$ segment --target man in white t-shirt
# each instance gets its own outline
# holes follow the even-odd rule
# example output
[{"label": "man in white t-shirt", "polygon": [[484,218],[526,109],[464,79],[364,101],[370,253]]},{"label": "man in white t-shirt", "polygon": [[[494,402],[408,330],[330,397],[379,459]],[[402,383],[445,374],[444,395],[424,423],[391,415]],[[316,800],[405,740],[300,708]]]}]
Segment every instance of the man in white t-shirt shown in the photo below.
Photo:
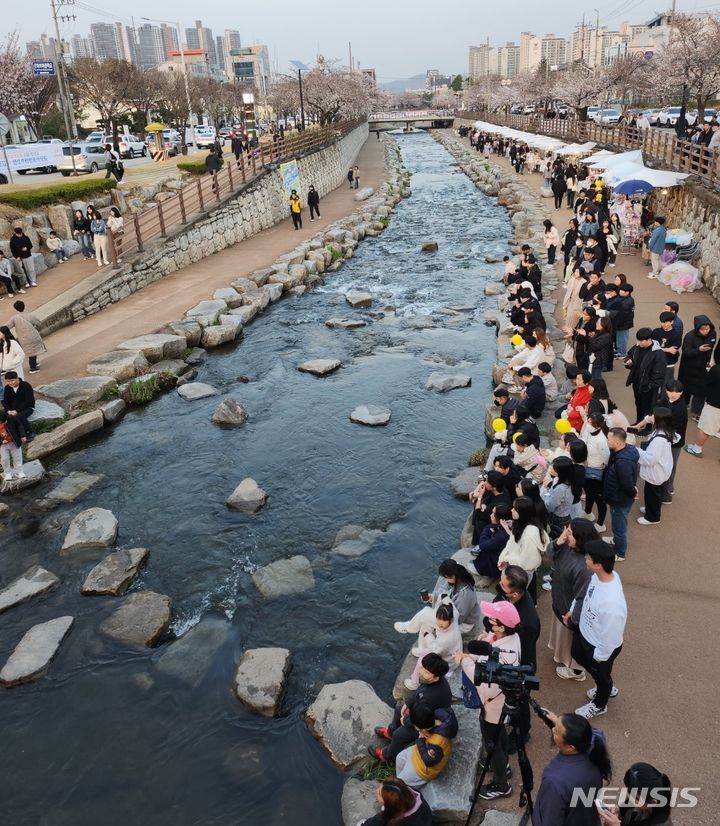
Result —
[{"label": "man in white t-shirt", "polygon": [[619,690],[612,682],[612,665],[622,649],[625,626],[627,618],[627,607],[620,576],[614,572],[615,550],[613,545],[602,540],[593,540],[585,544],[586,565],[592,575],[582,606],[578,628],[574,632],[571,654],[574,659],[589,672],[597,685],[586,693],[590,701],[575,712],[588,719],[607,713],[607,699],[618,696]]}]

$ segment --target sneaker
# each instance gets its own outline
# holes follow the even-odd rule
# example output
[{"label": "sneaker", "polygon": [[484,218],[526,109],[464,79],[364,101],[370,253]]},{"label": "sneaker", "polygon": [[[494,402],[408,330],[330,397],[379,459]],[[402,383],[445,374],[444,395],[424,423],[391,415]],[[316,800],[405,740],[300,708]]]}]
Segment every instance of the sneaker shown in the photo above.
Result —
[{"label": "sneaker", "polygon": [[562,679],[575,680],[582,683],[586,678],[586,674],[585,669],[578,673],[572,668],[565,666],[558,666],[556,669],[556,675]]},{"label": "sneaker", "polygon": [[656,521],[657,522],[652,522],[648,520],[644,517],[641,517],[637,519],[637,523],[644,526],[660,524],[660,520]]},{"label": "sneaker", "polygon": [[601,533],[605,531],[607,527],[603,524],[595,524],[595,528],[597,532]]},{"label": "sneaker", "polygon": [[26,478],[26,475],[22,469],[18,469],[16,472],[15,476],[19,479]]},{"label": "sneaker", "polygon": [[647,276],[648,279],[656,279],[657,277],[657,275],[653,273],[649,273]]},{"label": "sneaker", "polygon": [[552,591],[552,582],[550,581],[545,581],[547,582],[543,582],[542,587],[543,590],[550,592]]},{"label": "sneaker", "polygon": [[595,514],[591,512],[589,513],[584,513],[582,517],[592,522],[596,522],[597,518]]},{"label": "sneaker", "polygon": [[21,294],[26,294],[26,290],[21,288],[18,292]]},{"label": "sneaker", "polygon": [[627,559],[626,558],[625,556],[617,555],[616,553],[615,558],[615,562],[623,562]]},{"label": "sneaker", "polygon": [[37,283],[31,283],[29,286],[33,288],[34,288],[38,287]]},{"label": "sneaker", "polygon": [[[597,691],[597,687],[593,687],[586,692],[586,696],[591,700],[595,699]],[[614,698],[618,696],[620,692],[618,687],[614,685],[610,693],[610,698]]]},{"label": "sneaker", "polygon": [[543,575],[543,582],[551,582],[552,578],[552,574],[547,574]]},{"label": "sneaker", "polygon": [[8,293],[8,297],[10,298],[14,298],[15,296],[15,294],[13,293]]},{"label": "sneaker", "polygon": [[387,726],[382,727],[375,727],[374,732],[376,736],[382,739],[388,740],[388,741],[392,739],[392,735],[391,735]]},{"label": "sneaker", "polygon": [[393,627],[397,632],[402,634],[409,633],[407,626],[408,626],[408,622],[395,622]]},{"label": "sneaker", "polygon": [[683,449],[689,454],[698,457],[703,457],[703,449],[694,444],[686,444]]},{"label": "sneaker", "polygon": [[411,654],[416,657],[420,657],[422,655],[422,651],[423,650],[418,647],[413,647],[411,650]]},{"label": "sneaker", "polygon": [[662,502],[663,505],[669,505],[673,504],[673,499],[671,498],[667,499],[663,499]]},{"label": "sneaker", "polygon": [[33,369],[29,370],[30,375],[31,374],[34,374],[39,372],[39,368],[35,368],[37,369]]},{"label": "sneaker", "polygon": [[607,713],[607,707],[603,707],[601,708],[595,705],[595,703],[591,701],[575,710],[575,713],[589,720]]},{"label": "sneaker", "polygon": [[419,683],[416,682],[409,678],[404,680],[404,685],[408,690],[413,691],[417,690],[419,687]]},{"label": "sneaker", "polygon": [[502,784],[495,782],[482,786],[479,791],[478,797],[485,800],[490,800],[502,797],[506,797],[512,794],[512,786],[508,783]]},{"label": "sneaker", "polygon": [[370,755],[375,758],[381,762],[385,762],[385,758],[383,749],[376,747],[372,746],[368,746],[367,750]]}]

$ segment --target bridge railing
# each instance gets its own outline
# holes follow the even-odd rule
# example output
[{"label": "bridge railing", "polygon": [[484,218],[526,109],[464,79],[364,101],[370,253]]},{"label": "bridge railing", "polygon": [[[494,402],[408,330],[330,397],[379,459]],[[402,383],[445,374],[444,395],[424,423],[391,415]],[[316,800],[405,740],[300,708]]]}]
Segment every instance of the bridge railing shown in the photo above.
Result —
[{"label": "bridge railing", "polygon": [[427,109],[429,110],[397,110],[382,112],[373,112],[368,119],[371,122],[375,122],[405,120],[421,120],[447,118],[455,116],[452,110]]},{"label": "bridge railing", "polygon": [[147,244],[154,240],[166,237],[247,184],[264,171],[268,166],[318,151],[331,145],[363,123],[362,119],[338,122],[322,128],[308,130],[272,143],[261,144],[248,154],[243,153],[236,164],[234,154],[226,155],[224,165],[215,175],[205,174],[192,176],[178,192],[164,200],[154,202],[138,213],[125,216],[123,236],[109,239],[112,265],[117,266],[119,259],[144,249]]},{"label": "bridge railing", "polygon": [[568,142],[581,143],[591,141],[611,149],[623,151],[641,149],[647,159],[663,168],[678,172],[696,175],[705,186],[720,190],[720,153],[717,148],[710,149],[686,140],[678,140],[674,133],[663,132],[659,129],[641,129],[624,125],[606,126],[587,121],[583,122],[573,119],[549,119],[518,115],[507,115],[483,112],[457,112],[455,116],[472,121],[479,120],[523,131],[558,137]]}]

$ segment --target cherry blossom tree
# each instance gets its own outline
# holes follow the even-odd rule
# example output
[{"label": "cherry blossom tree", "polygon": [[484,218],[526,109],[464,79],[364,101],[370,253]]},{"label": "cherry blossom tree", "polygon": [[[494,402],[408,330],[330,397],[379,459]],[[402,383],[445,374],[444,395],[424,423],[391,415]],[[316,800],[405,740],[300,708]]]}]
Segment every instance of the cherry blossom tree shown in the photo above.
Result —
[{"label": "cherry blossom tree", "polygon": [[601,84],[605,91],[605,98],[613,97],[622,101],[622,108],[623,114],[632,102],[633,97],[644,97],[650,95],[656,90],[657,61],[646,59],[643,54],[631,53],[619,58],[603,68],[601,72]]},{"label": "cherry blossom tree", "polygon": [[12,32],[0,46],[0,112],[11,120],[25,113],[30,109],[34,92],[33,83],[33,77],[30,71],[28,60],[20,53],[17,42],[17,32]]},{"label": "cherry blossom tree", "polygon": [[601,73],[589,68],[584,63],[578,62],[557,73],[555,85],[555,95],[574,109],[579,120],[583,121],[587,120],[587,108],[596,102],[603,94],[603,84]]},{"label": "cherry blossom tree", "polygon": [[350,73],[338,67],[337,63],[330,61],[319,55],[315,67],[303,77],[303,88],[306,110],[315,115],[321,127],[337,120],[365,116],[370,110],[372,91],[372,83],[368,76],[363,74]]}]

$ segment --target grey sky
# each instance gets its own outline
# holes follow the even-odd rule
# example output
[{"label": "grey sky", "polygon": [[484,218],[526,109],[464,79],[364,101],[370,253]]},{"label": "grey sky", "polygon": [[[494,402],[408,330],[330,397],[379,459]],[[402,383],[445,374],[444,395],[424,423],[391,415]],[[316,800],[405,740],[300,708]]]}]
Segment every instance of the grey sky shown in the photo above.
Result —
[{"label": "grey sky", "polygon": [[[179,21],[183,30],[199,18],[218,35],[226,28],[239,30],[243,44],[267,43],[274,71],[285,72],[289,60],[297,57],[310,65],[318,52],[348,62],[348,41],[352,41],[354,59],[363,67],[375,67],[380,82],[422,73],[430,67],[449,73],[467,73],[467,46],[484,43],[489,34],[491,45],[501,45],[510,40],[517,41],[523,29],[541,35],[551,32],[566,37],[586,12],[586,21],[594,26],[596,18],[595,7],[584,8],[577,0],[553,0],[543,3],[532,0],[449,0],[363,0],[357,4],[344,0],[275,0],[269,2],[219,3],[205,4],[192,0],[182,0],[153,4],[145,0],[90,0],[86,3],[77,0],[74,10],[79,20],[62,25],[62,36],[87,35],[91,22],[121,20],[129,24],[132,14],[139,26],[141,16],[164,17],[161,7],[168,9],[167,16]],[[52,31],[49,0],[25,0],[12,6],[21,44]],[[600,9],[600,24],[614,25],[625,19],[643,23],[666,5],[661,0],[611,0]],[[677,0],[677,11],[720,10],[719,0]],[[6,13],[1,27],[7,35],[12,18]],[[106,16],[88,9],[108,9]]]}]

